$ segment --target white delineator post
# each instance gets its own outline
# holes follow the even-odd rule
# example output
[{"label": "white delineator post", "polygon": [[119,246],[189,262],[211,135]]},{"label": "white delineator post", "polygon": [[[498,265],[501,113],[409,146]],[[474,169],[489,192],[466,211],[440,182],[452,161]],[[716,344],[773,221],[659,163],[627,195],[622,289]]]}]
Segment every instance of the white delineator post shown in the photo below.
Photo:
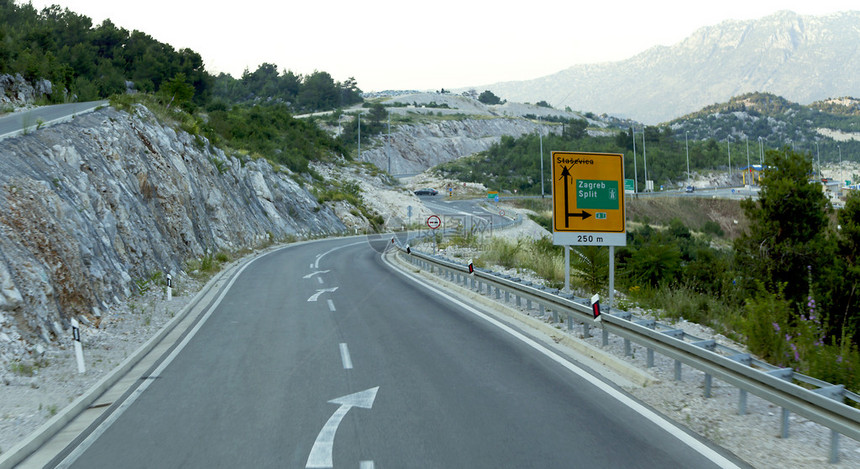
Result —
[{"label": "white delineator post", "polygon": [[168,273],[166,277],[167,282],[166,295],[168,301],[172,301],[172,277],[170,273]]},{"label": "white delineator post", "polygon": [[76,359],[79,373],[85,373],[86,370],[83,357],[81,340],[80,335],[79,323],[76,319],[72,318],[71,321],[73,337],[73,341],[75,352]]}]

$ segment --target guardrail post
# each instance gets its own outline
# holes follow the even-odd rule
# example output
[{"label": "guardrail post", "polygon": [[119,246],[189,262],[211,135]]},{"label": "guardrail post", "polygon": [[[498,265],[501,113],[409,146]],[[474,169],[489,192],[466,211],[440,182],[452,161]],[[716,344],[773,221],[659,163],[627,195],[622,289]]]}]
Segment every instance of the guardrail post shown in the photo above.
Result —
[{"label": "guardrail post", "polygon": [[521,297],[519,294],[515,294],[516,300],[516,305],[518,308],[521,307]]},{"label": "guardrail post", "polygon": [[573,322],[572,313],[568,312],[567,315],[567,329],[568,331],[572,331],[573,329]]},{"label": "guardrail post", "polygon": [[[704,340],[691,343],[693,345],[707,350],[714,351],[716,347],[716,342],[713,340]],[[712,377],[709,373],[705,373],[704,386],[704,398],[711,398],[711,393]]]},{"label": "guardrail post", "polygon": [[538,310],[540,317],[543,317],[545,312],[545,309],[543,304],[539,302],[538,303]]},{"label": "guardrail post", "polygon": [[504,290],[505,301],[506,305],[510,300],[510,291],[506,289],[507,290]]},{"label": "guardrail post", "polygon": [[[743,389],[739,389],[739,394],[738,415],[745,415],[747,408],[747,391]],[[730,356],[729,358],[733,360],[743,364],[747,366],[751,366],[751,355],[744,353]]]},{"label": "guardrail post", "polygon": [[559,317],[558,312],[557,310],[553,308],[552,312],[553,316],[553,322],[554,324],[559,322]]},{"label": "guardrail post", "polygon": [[[832,385],[834,386],[823,387],[812,391],[816,393],[837,401],[842,401],[845,393],[844,385]],[[830,455],[829,462],[834,464],[839,462],[839,433],[831,429],[831,436]]]},{"label": "guardrail post", "polygon": [[583,322],[583,337],[588,338],[592,337],[592,335],[590,331],[591,325],[587,322]]},{"label": "guardrail post", "polygon": [[[646,365],[649,369],[654,366],[654,350],[650,348],[646,348],[647,352]],[[650,329],[655,329],[656,325],[656,321],[652,319],[642,320],[636,321],[636,324],[646,327]]]},{"label": "guardrail post", "polygon": [[609,333],[607,329],[605,327],[603,328],[602,329],[602,346],[608,346],[609,337]]},{"label": "guardrail post", "polygon": [[[673,337],[680,340],[684,340],[683,339],[685,332],[681,329],[674,329],[661,332],[665,335]],[[682,364],[679,360],[675,360],[674,369],[675,373],[675,381],[680,381],[682,378]]]},{"label": "guardrail post", "polygon": [[526,302],[526,311],[530,311],[532,308],[532,303],[531,299],[527,299]]},{"label": "guardrail post", "polygon": [[496,300],[500,300],[501,296],[501,292],[499,287],[496,287],[495,290],[495,296]]},{"label": "guardrail post", "polygon": [[[765,373],[774,376],[789,382],[792,382],[794,370],[791,368],[785,368],[768,371]],[[780,437],[786,439],[789,435],[789,410],[783,407],[781,410],[781,430]]]},{"label": "guardrail post", "polygon": [[[625,356],[632,356],[631,343],[628,338],[624,338],[624,352]],[[612,315],[629,321],[633,315],[628,312],[623,311]]]}]

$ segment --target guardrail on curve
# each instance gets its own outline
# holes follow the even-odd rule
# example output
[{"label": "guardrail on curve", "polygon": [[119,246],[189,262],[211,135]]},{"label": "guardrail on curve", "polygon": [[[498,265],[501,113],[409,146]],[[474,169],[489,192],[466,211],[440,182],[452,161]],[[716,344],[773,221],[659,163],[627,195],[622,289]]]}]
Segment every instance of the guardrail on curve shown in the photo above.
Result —
[{"label": "guardrail on curve", "polygon": [[[795,372],[789,368],[779,368],[740,352],[649,319],[638,318],[625,311],[603,311],[601,324],[604,347],[608,342],[608,334],[614,334],[624,339],[625,354],[630,355],[630,342],[644,346],[648,351],[647,366],[653,366],[653,353],[656,352],[675,360],[675,379],[680,380],[682,363],[705,373],[705,398],[710,397],[711,379],[715,377],[740,389],[738,409],[739,414],[745,415],[747,392],[782,407],[781,436],[788,438],[790,411],[831,429],[830,463],[836,463],[839,459],[838,450],[839,434],[860,441],[860,409],[844,404],[845,399],[860,405],[860,395],[846,390],[843,385],[834,385]],[[583,324],[585,335],[590,337],[590,325],[593,321],[592,310],[588,299],[561,294],[558,290],[536,287],[517,278],[477,269],[470,276],[467,266],[411,249],[411,254],[406,256],[408,261],[455,282],[467,284],[483,293],[485,284],[488,297],[494,289],[496,300],[504,293],[506,302],[514,294],[518,307],[525,298],[528,310],[534,302],[541,312],[546,308],[553,312],[554,321],[558,323],[558,313],[567,314],[568,329],[572,331],[574,320]],[[798,382],[810,387],[800,386]]]}]

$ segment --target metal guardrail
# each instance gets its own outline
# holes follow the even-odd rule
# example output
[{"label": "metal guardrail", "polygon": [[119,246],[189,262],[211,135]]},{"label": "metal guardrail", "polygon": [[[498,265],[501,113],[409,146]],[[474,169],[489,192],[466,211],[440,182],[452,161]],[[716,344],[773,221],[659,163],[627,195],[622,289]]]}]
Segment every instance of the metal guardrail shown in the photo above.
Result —
[{"label": "metal guardrail", "polygon": [[[782,407],[781,436],[786,439],[789,434],[789,414],[793,412],[830,429],[831,433],[830,463],[839,461],[839,434],[860,441],[860,409],[847,405],[845,401],[860,403],[860,395],[846,390],[843,385],[833,385],[795,372],[790,368],[779,368],[756,359],[747,354],[654,321],[636,317],[625,311],[601,311],[602,344],[607,346],[609,333],[624,338],[625,355],[630,355],[630,342],[640,344],[647,349],[647,366],[654,366],[653,353],[656,352],[675,360],[675,379],[680,381],[682,364],[702,371],[705,375],[704,391],[706,399],[710,397],[712,376],[740,389],[738,413],[743,416],[746,412],[747,392],[766,400]],[[535,286],[518,278],[478,269],[470,275],[467,266],[411,249],[406,259],[413,264],[439,274],[452,281],[466,285],[490,296],[495,290],[495,298],[501,300],[502,294],[507,302],[513,294],[518,307],[524,299],[529,310],[534,302],[541,313],[546,309],[552,312],[554,321],[558,322],[560,314],[566,314],[568,329],[572,331],[574,320],[583,324],[585,335],[589,338],[593,315],[589,300],[562,293],[558,290]]]}]

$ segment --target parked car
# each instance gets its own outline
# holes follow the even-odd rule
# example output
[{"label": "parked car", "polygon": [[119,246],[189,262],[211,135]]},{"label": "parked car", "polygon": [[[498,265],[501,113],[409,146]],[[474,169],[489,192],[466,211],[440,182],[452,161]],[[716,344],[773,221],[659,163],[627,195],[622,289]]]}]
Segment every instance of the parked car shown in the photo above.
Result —
[{"label": "parked car", "polygon": [[438,191],[434,189],[430,188],[423,188],[425,189],[421,189],[414,191],[414,194],[419,196],[424,195],[429,195],[434,196],[438,194]]},{"label": "parked car", "polygon": [[687,186],[686,188],[686,192],[689,193],[691,193],[695,191],[695,187],[693,186]]}]

